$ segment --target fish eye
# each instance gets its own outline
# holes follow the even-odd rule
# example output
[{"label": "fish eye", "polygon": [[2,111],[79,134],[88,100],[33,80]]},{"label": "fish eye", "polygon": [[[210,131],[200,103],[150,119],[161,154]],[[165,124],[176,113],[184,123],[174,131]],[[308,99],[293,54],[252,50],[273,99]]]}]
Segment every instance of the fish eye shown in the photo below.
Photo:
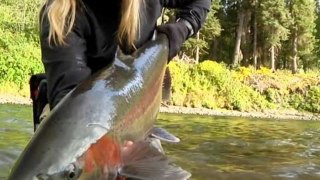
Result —
[{"label": "fish eye", "polygon": [[71,172],[73,171],[69,172],[68,177],[69,179],[73,179],[76,175],[75,172]]},{"label": "fish eye", "polygon": [[65,172],[66,178],[69,180],[73,180],[78,178],[80,174],[80,170],[74,165],[76,164],[70,164],[67,168]]}]

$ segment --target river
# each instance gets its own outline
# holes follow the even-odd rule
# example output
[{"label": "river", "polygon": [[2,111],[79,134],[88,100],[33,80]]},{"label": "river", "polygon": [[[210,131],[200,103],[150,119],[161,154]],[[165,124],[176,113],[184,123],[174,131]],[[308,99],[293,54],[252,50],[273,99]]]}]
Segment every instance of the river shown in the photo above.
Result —
[{"label": "river", "polygon": [[[176,114],[160,114],[157,122],[158,126],[164,127],[182,140],[180,144],[163,144],[167,155],[177,164],[192,173],[191,179],[197,180],[232,179],[308,179],[320,179],[320,121],[272,120],[205,116],[186,115]],[[31,107],[19,105],[0,105],[0,179],[6,178],[12,165],[27,143],[33,133]]]}]

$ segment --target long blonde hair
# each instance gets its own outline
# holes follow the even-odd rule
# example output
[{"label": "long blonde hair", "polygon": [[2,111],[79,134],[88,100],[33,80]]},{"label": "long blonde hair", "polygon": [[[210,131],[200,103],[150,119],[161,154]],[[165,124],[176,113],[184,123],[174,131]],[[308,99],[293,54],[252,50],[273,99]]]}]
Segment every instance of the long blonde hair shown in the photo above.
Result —
[{"label": "long blonde hair", "polygon": [[[75,22],[76,16],[76,11],[79,0],[47,0],[45,7],[45,11],[50,24],[49,31],[49,43],[53,42],[55,44],[61,45],[65,44],[65,40],[66,36],[70,33]],[[139,36],[140,22],[140,10],[144,0],[122,0],[121,9],[121,19],[120,24],[118,28],[117,37],[119,43],[126,46],[131,48],[135,48],[134,43]]]}]

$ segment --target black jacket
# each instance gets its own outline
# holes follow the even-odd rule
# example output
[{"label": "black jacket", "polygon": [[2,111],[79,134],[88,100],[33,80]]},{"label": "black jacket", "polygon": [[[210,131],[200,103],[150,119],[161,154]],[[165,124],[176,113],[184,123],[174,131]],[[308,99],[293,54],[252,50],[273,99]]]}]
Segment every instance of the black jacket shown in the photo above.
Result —
[{"label": "black jacket", "polygon": [[[40,35],[42,58],[48,80],[48,97],[51,108],[56,105],[58,101],[72,89],[91,74],[104,67],[110,64],[114,58],[117,46],[116,33],[120,20],[120,7],[121,1],[117,0],[82,0],[83,4],[77,9],[76,20],[72,32],[66,38],[66,46],[57,46],[48,44],[48,40],[49,28],[48,21],[42,12],[39,16],[44,17],[41,26]],[[143,14],[140,27],[140,38],[136,44],[137,48],[150,39],[156,26],[156,22],[161,13],[163,7],[174,8],[178,10],[177,18],[182,18],[188,20],[191,24],[195,32],[199,30],[205,19],[211,4],[211,0],[144,0],[145,4],[142,12]]]}]

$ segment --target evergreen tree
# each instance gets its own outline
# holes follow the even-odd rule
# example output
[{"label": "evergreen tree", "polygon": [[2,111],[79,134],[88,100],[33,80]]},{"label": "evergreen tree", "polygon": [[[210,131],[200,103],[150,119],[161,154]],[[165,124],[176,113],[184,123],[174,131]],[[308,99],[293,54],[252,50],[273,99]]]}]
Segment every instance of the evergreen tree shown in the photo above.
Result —
[{"label": "evergreen tree", "polygon": [[291,46],[292,69],[292,73],[296,73],[298,68],[298,59],[301,60],[301,64],[304,69],[310,68],[314,63],[314,50],[316,43],[315,37],[316,19],[316,2],[311,0],[289,0],[288,3],[293,21],[293,23],[290,28],[291,30],[291,38],[290,36]]},{"label": "evergreen tree", "polygon": [[218,1],[213,1],[212,4],[210,12],[208,14],[207,19],[203,27],[199,32],[199,36],[195,35],[186,42],[184,44],[183,49],[183,53],[190,57],[196,57],[197,49],[200,49],[200,53],[201,58],[199,59],[204,59],[208,57],[212,54],[213,49],[213,45],[212,45],[215,38],[216,37],[220,35],[221,29],[220,23],[217,17],[216,16],[218,10],[219,10],[220,6]]},{"label": "evergreen tree", "polygon": [[270,65],[272,70],[275,71],[276,67],[275,68],[276,54],[280,49],[281,45],[281,42],[287,39],[289,34],[289,29],[288,29],[291,22],[288,9],[286,7],[284,0],[265,0],[260,2],[260,20],[262,25],[262,29],[264,36],[265,41],[265,45],[267,49],[270,53],[269,58],[270,56]]},{"label": "evergreen tree", "polygon": [[296,0],[292,5],[292,16],[294,20],[294,23],[292,27],[293,42],[297,42],[293,46],[297,46],[297,50],[296,54],[292,54],[293,57],[297,56],[296,60],[293,58],[292,73],[296,73],[298,65],[297,59],[299,58],[301,60],[301,64],[305,70],[311,67],[314,63],[314,52],[316,40],[315,34],[316,30],[316,2],[312,0]]},{"label": "evergreen tree", "polygon": [[315,65],[314,67],[320,68],[320,17],[319,19],[320,15],[320,1],[318,0],[316,2],[316,21],[315,34],[316,42],[315,55],[316,57],[314,61],[314,65]]},{"label": "evergreen tree", "polygon": [[220,3],[221,8],[218,10],[217,15],[221,25],[221,31],[220,36],[215,38],[212,43],[212,46],[214,50],[214,54],[212,56],[219,60],[224,62],[227,64],[232,64],[232,61],[234,57],[235,43],[236,35],[236,31],[238,23],[238,0],[221,0]]}]

